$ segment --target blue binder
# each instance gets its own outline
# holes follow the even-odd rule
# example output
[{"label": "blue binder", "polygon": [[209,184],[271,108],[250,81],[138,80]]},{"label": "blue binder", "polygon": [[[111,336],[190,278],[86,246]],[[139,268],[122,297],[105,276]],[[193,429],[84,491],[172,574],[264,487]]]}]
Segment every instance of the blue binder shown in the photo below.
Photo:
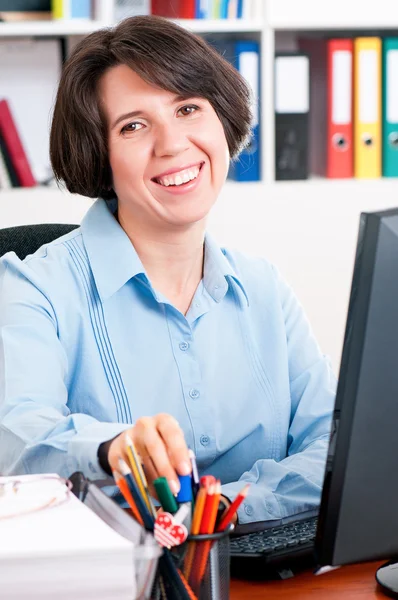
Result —
[{"label": "blue binder", "polygon": [[91,0],[71,0],[70,9],[71,14],[71,18],[91,18]]},{"label": "blue binder", "polygon": [[210,18],[211,13],[212,9],[212,1],[210,0],[195,0],[195,18],[198,19],[206,19]]},{"label": "blue binder", "polygon": [[227,178],[237,181],[260,181],[260,126],[259,111],[260,103],[259,99],[260,93],[260,71],[259,42],[248,40],[242,40],[235,42],[229,42],[225,52],[225,58],[228,60],[233,51],[233,63],[236,68],[247,81],[252,89],[254,102],[253,111],[254,116],[252,137],[249,146],[243,150],[237,159],[231,163]]},{"label": "blue binder", "polygon": [[[237,11],[237,18],[242,18],[243,16],[243,2],[244,0],[238,0]],[[245,0],[246,1],[248,0]]]},{"label": "blue binder", "polygon": [[221,18],[224,19],[228,18],[228,0],[221,0],[220,15]]}]

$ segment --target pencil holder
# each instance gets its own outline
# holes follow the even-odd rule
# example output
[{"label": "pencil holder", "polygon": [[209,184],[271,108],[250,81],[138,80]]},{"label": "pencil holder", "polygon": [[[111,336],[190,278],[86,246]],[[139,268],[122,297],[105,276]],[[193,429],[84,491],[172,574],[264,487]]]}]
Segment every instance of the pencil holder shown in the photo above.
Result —
[{"label": "pencil holder", "polygon": [[189,536],[187,542],[170,550],[165,550],[159,560],[155,583],[152,591],[151,600],[229,600],[230,576],[230,566],[229,533],[235,528],[231,525],[224,531],[217,534]]},{"label": "pencil holder", "polygon": [[229,535],[234,526],[231,526],[222,532],[209,535],[198,535],[189,537],[186,550],[182,560],[181,570],[187,582],[198,600],[229,600],[230,578],[230,554]]}]

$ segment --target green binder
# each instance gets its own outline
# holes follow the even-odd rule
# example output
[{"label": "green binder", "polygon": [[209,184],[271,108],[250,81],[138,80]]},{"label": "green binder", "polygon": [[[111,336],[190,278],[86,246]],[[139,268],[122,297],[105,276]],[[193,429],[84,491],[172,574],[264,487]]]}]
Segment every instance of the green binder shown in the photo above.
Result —
[{"label": "green binder", "polygon": [[385,38],[383,41],[382,59],[383,71],[383,129],[382,142],[383,164],[382,174],[386,177],[398,177],[398,38]]}]

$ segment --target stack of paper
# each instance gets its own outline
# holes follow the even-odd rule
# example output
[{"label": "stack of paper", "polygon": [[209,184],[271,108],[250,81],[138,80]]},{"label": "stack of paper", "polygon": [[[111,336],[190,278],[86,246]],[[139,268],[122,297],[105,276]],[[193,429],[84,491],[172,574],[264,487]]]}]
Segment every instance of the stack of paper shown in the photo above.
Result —
[{"label": "stack of paper", "polygon": [[[24,477],[12,478],[0,477],[0,567],[1,597],[8,600],[27,598],[31,600],[60,600],[74,598],[81,600],[130,600],[136,597],[136,582],[134,560],[135,548],[133,542],[125,539],[71,493],[62,504],[22,515],[22,511],[29,508],[28,494],[16,493],[3,485],[13,479],[24,480]],[[38,508],[48,494],[48,488],[44,494],[32,493],[30,500],[33,508]],[[52,486],[63,486],[62,480],[52,480]]]}]

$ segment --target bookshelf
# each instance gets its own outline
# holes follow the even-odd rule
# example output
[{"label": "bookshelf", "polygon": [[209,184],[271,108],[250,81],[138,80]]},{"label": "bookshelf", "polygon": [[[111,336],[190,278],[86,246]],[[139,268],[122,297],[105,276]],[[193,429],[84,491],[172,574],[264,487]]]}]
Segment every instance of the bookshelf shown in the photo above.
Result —
[{"label": "bookshelf", "polygon": [[47,37],[85,35],[97,30],[101,27],[109,25],[109,23],[96,20],[65,20],[55,21],[48,20],[46,21],[38,21],[16,22],[8,23],[0,22],[0,38],[37,37]]},{"label": "bookshelf", "polygon": [[[193,32],[248,37],[261,42],[261,156],[262,182],[244,183],[227,182],[210,218],[210,228],[221,243],[252,253],[266,256],[276,263],[301,300],[312,324],[317,338],[325,353],[330,355],[336,371],[339,365],[356,239],[360,212],[390,208],[398,205],[398,180],[391,179],[363,180],[329,180],[318,178],[295,182],[274,181],[274,53],[276,48],[293,49],[296,34],[308,31],[321,34],[339,31],[350,34],[386,32],[395,35],[394,30],[398,31],[398,4],[389,0],[367,3],[360,0],[336,0],[326,3],[315,0],[263,0],[263,16],[255,21],[231,20],[179,20],[175,21]],[[36,222],[45,216],[48,220],[79,221],[91,203],[89,199],[72,196],[53,187],[0,191],[0,227],[16,222]],[[78,37],[113,23],[112,0],[98,0],[95,19],[88,21],[37,22],[8,24],[0,23],[0,37],[16,38],[26,36],[63,36],[68,38],[71,46]],[[37,215],[35,207],[41,205]]]},{"label": "bookshelf", "polygon": [[325,2],[317,0],[266,0],[266,18],[267,26],[275,30],[318,30],[377,29],[398,29],[398,4],[389,0],[377,0],[377,2],[364,2],[360,0],[336,0]]}]

